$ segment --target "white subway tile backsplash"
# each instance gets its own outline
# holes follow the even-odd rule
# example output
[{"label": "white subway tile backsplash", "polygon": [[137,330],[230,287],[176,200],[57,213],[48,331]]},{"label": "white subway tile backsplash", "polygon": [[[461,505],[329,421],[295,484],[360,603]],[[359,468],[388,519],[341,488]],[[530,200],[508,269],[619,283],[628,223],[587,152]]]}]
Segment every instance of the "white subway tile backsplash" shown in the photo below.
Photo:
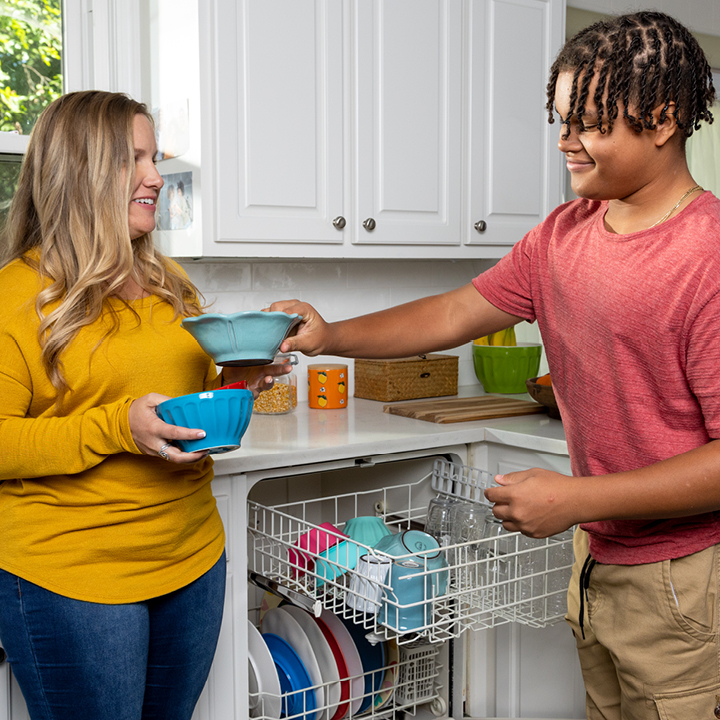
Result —
[{"label": "white subway tile backsplash", "polygon": [[324,303],[321,310],[321,305],[312,303],[328,320],[335,321],[383,310],[391,306],[391,293],[388,288],[358,289],[347,290],[342,296],[331,299],[326,297],[322,298]]},{"label": "white subway tile backsplash", "polygon": [[253,266],[253,290],[258,291],[270,290],[283,291],[286,296],[288,291],[296,292],[308,289],[314,289],[320,286],[329,289],[344,290],[347,286],[347,270],[346,263],[336,262],[301,262],[291,263],[283,262],[271,263],[259,262]]},{"label": "white subway tile backsplash", "polygon": [[234,262],[212,263],[202,262],[194,263],[190,262],[183,265],[190,278],[201,290],[205,295],[225,291],[230,288],[240,292],[246,292],[252,290],[252,264],[245,262]]},{"label": "white subway tile backsplash", "polygon": [[478,275],[495,264],[495,261],[487,260],[478,260],[474,261],[461,261],[453,262],[433,263],[433,285],[440,287],[459,287],[469,282]]},{"label": "white subway tile backsplash", "polygon": [[432,285],[435,261],[399,261],[371,262],[363,262],[351,263],[348,268],[348,286],[352,288],[397,287],[419,287]]},{"label": "white subway tile backsplash", "polygon": [[[438,294],[464,285],[495,262],[486,260],[450,261],[321,261],[282,262],[235,260],[216,262],[186,260],[181,262],[191,279],[210,302],[215,302],[210,311],[225,313],[263,309],[274,301],[297,298],[314,306],[327,321],[336,321],[372,312],[430,295]],[[307,400],[307,365],[314,362],[331,361],[347,362],[350,369],[350,393],[354,392],[353,360],[329,357],[313,358],[299,356],[299,364],[296,368],[299,400]],[[479,385],[472,366],[471,343],[444,352],[459,356],[459,385]],[[517,327],[518,340],[539,342],[537,326],[524,323]]]}]

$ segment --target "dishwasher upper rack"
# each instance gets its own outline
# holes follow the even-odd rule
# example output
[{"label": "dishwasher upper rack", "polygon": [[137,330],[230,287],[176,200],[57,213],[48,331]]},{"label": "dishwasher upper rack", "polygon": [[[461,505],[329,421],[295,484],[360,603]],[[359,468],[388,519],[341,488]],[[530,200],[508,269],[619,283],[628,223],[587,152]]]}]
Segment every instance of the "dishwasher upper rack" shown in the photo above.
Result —
[{"label": "dishwasher upper rack", "polygon": [[[347,520],[360,515],[376,515],[395,531],[424,528],[429,488],[491,509],[481,492],[493,480],[490,473],[437,458],[431,473],[415,482],[288,503],[269,507],[248,500],[249,569],[320,602],[325,608],[363,626],[376,641],[395,638],[399,645],[415,642],[419,637],[433,643],[457,637],[467,629],[491,628],[511,621],[539,628],[558,621],[565,615],[565,599],[572,563],[572,534],[534,540],[517,533],[443,547],[442,553],[448,563],[438,568],[436,552],[427,551],[392,557],[359,542],[349,541],[347,557],[328,559],[298,548],[299,537],[311,531],[318,532],[323,521],[341,530]],[[350,554],[412,567],[395,569],[395,583],[413,582],[422,589],[410,598],[396,594],[389,575],[384,581],[374,580],[357,569]],[[357,588],[367,588],[370,582],[382,593],[382,600],[372,608],[378,612],[365,612],[368,598]]]}]

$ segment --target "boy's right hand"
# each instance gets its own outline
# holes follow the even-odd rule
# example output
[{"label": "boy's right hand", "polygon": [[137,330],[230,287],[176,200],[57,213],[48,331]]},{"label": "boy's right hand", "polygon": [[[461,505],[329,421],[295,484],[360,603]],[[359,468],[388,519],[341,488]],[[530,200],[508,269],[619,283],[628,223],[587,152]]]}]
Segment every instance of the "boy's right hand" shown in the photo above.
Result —
[{"label": "boy's right hand", "polygon": [[302,320],[282,343],[279,350],[284,353],[299,352],[309,356],[313,356],[321,354],[327,354],[331,335],[328,324],[312,306],[294,299],[275,302],[267,309],[271,311],[278,311],[290,314],[296,313],[302,316]]}]

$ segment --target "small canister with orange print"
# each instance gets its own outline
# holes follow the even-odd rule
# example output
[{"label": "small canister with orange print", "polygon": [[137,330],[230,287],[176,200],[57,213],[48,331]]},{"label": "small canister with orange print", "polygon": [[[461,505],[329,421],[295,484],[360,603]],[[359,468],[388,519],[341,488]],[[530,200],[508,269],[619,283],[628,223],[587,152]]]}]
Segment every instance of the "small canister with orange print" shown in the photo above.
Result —
[{"label": "small canister with orange print", "polygon": [[342,409],[347,407],[348,401],[348,366],[344,364],[313,364],[308,366],[308,404],[310,408],[321,409]]}]

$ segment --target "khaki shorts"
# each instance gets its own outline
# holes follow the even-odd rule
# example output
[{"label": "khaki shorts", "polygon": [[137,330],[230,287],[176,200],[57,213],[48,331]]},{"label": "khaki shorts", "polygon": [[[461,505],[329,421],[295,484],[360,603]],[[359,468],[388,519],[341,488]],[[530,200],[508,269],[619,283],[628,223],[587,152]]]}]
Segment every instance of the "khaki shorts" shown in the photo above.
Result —
[{"label": "khaki shorts", "polygon": [[713,720],[720,717],[720,646],[718,642],[718,550],[716,546],[683,558],[633,566],[595,564],[591,572],[583,616],[584,640],[579,622],[580,604],[579,576],[588,553],[587,533],[578,529],[575,534],[575,563],[568,595],[568,621],[575,635],[586,691],[587,719],[594,720]]}]

